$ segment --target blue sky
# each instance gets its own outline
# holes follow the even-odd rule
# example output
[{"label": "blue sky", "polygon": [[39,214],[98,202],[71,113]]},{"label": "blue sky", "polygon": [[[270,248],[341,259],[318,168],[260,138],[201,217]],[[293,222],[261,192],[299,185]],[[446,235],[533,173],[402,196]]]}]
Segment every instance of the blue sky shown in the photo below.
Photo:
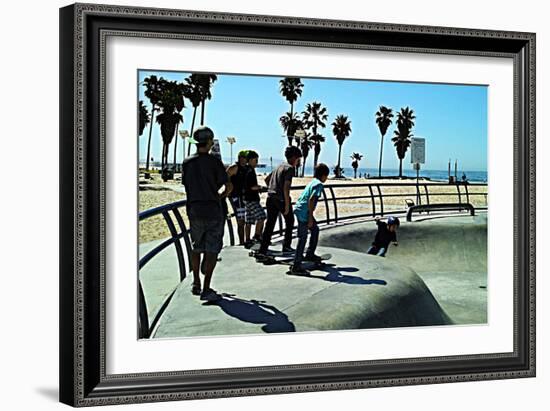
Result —
[{"label": "blue sky", "polygon": [[[361,162],[360,167],[378,168],[380,134],[375,121],[375,114],[381,104],[396,110],[408,106],[415,111],[416,124],[412,131],[413,136],[426,138],[426,163],[422,169],[435,170],[446,170],[449,159],[458,160],[460,170],[487,171],[487,87],[482,85],[458,85],[355,80],[301,78],[304,86],[302,95],[295,104],[295,111],[302,112],[308,102],[319,101],[328,109],[329,119],[326,128],[321,132],[326,138],[319,159],[331,166],[336,165],[338,146],[329,126],[337,115],[346,114],[351,122],[352,133],[344,143],[342,151],[343,167],[350,167],[352,152],[359,152],[365,156]],[[289,104],[279,93],[279,77],[220,74],[213,86],[211,100],[207,101],[205,123],[213,129],[221,144],[222,155],[228,162],[230,155],[229,145],[225,141],[227,136],[234,136],[238,140],[233,147],[233,154],[242,149],[254,149],[260,153],[260,161],[268,164],[270,155],[275,159],[282,159],[287,140],[279,123],[279,117],[289,110]],[[392,123],[384,139],[383,169],[398,169],[399,161],[391,140],[396,125]],[[183,81],[189,72],[138,71],[139,82],[151,74],[171,80]],[[162,145],[159,126],[155,123],[153,127],[152,156],[159,161]],[[149,131],[148,126],[139,138],[139,159],[145,160]],[[190,129],[193,110],[188,101],[183,111],[184,123],[180,125],[180,130]],[[150,103],[144,95],[144,88],[141,84],[138,88],[138,96],[150,110]],[[177,161],[183,160],[181,138],[178,144]],[[410,168],[410,149],[403,163],[404,169]],[[170,148],[169,160],[173,159],[173,142]],[[308,165],[313,165],[312,153],[308,159]]]}]

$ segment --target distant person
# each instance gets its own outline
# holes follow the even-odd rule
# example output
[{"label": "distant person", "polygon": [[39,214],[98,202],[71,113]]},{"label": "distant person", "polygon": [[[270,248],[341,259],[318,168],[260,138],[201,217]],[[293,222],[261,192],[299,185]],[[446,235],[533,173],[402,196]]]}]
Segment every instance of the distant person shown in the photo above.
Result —
[{"label": "distant person", "polygon": [[[249,150],[246,157],[248,165],[247,171],[245,175],[244,191],[245,211],[245,247],[250,248],[255,243],[261,243],[262,233],[266,218],[266,214],[260,203],[260,192],[263,188],[258,184],[256,172],[255,170],[258,164],[259,157],[258,153],[252,150]],[[252,225],[255,225],[255,233],[253,239],[250,238]]]},{"label": "distant person", "polygon": [[382,221],[379,216],[375,219],[378,229],[371,247],[368,249],[367,254],[377,255],[383,257],[385,257],[391,241],[396,247],[398,243],[396,234],[400,224],[399,218],[391,216],[387,219],[387,223]]},{"label": "distant person", "polygon": [[285,151],[286,162],[281,164],[266,177],[265,181],[268,187],[268,195],[266,203],[267,213],[267,218],[260,248],[257,255],[258,259],[265,258],[268,250],[275,225],[279,214],[283,215],[285,222],[285,232],[282,250],[284,252],[293,252],[291,245],[294,220],[294,215],[292,209],[290,194],[290,190],[292,183],[292,179],[295,174],[295,170],[301,165],[302,152],[298,147],[292,146],[288,146]]},{"label": "distant person", "polygon": [[467,177],[465,173],[463,173],[461,178],[463,183],[467,183],[468,182]]},{"label": "distant person", "polygon": [[[184,160],[182,168],[182,176],[187,198],[187,212],[189,219],[192,247],[191,264],[194,278],[191,292],[195,295],[200,295],[200,299],[211,302],[218,300],[222,297],[211,288],[212,275],[216,265],[218,255],[222,248],[225,218],[223,212],[222,199],[231,189],[227,173],[222,161],[209,153],[214,143],[214,133],[210,128],[202,126],[193,133],[193,137],[197,142],[197,153]],[[201,266],[204,277],[204,285],[201,290],[201,280],[200,276]],[[218,193],[225,185],[225,190],[222,194]]]},{"label": "distant person", "polygon": [[239,245],[243,245],[245,241],[245,203],[244,199],[245,183],[245,179],[248,168],[247,154],[249,150],[241,150],[238,154],[238,158],[235,163],[228,167],[227,171],[231,184],[232,188],[229,196],[234,212],[237,224],[237,229],[239,241]]},{"label": "distant person", "polygon": [[[323,185],[328,178],[330,171],[328,165],[321,163],[315,167],[314,174],[314,178],[306,187],[300,196],[296,203],[294,212],[298,221],[298,243],[293,264],[289,274],[302,275],[306,275],[310,273],[302,267],[302,261],[321,262],[321,257],[315,254],[319,236],[319,229],[316,221],[314,217],[314,213],[317,203],[323,192]],[[309,245],[305,257],[303,256],[308,235],[308,231],[311,233],[309,241]]]}]

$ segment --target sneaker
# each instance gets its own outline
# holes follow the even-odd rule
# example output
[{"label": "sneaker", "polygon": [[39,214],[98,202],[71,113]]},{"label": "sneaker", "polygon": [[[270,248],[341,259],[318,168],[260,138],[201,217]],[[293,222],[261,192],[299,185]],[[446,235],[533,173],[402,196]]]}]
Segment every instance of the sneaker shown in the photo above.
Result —
[{"label": "sneaker", "polygon": [[222,296],[212,289],[206,289],[205,291],[204,289],[200,295],[200,300],[210,302],[214,302],[218,301],[222,299]]},{"label": "sneaker", "polygon": [[304,260],[305,261],[313,262],[315,263],[319,263],[322,261],[322,257],[314,254],[312,255],[305,255]]},{"label": "sneaker", "polygon": [[249,249],[255,244],[254,240],[250,240],[244,243],[244,247],[247,249]]},{"label": "sneaker", "polygon": [[287,273],[288,274],[292,275],[305,276],[309,276],[310,274],[310,272],[302,267],[301,265],[295,266],[293,265]]},{"label": "sneaker", "polygon": [[282,252],[285,253],[294,253],[295,251],[296,250],[291,247],[284,247],[283,245]]}]

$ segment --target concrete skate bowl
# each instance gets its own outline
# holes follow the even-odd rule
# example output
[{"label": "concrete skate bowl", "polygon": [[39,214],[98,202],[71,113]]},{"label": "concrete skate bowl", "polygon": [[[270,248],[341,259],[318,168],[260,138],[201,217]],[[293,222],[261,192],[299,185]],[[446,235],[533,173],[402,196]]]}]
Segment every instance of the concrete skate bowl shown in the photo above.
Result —
[{"label": "concrete skate bowl", "polygon": [[[398,232],[399,246],[390,245],[387,255],[385,259],[397,265],[407,267],[418,274],[444,311],[454,324],[482,324],[487,322],[487,215],[483,213],[475,216],[419,217],[414,222],[402,222]],[[329,228],[321,234],[320,245],[361,252],[365,252],[371,243],[376,231],[375,222],[370,221]]]}]

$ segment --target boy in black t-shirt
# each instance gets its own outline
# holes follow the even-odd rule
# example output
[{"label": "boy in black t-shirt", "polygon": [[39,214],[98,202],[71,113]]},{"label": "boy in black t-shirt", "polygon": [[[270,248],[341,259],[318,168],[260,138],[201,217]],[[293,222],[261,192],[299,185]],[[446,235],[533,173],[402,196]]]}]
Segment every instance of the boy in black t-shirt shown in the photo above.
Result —
[{"label": "boy in black t-shirt", "polygon": [[[262,187],[258,185],[255,169],[258,163],[259,157],[258,153],[252,150],[248,150],[247,156],[248,168],[245,176],[244,183],[245,220],[245,247],[250,248],[255,242],[260,243],[266,214],[260,203],[260,197],[259,193]],[[251,239],[251,228],[255,223],[255,234],[253,239]]]},{"label": "boy in black t-shirt", "polygon": [[385,257],[391,241],[396,246],[398,245],[396,233],[400,224],[400,220],[396,217],[390,216],[386,222],[381,221],[379,217],[376,218],[375,221],[378,227],[378,230],[373,241],[372,245],[367,252],[369,254]]},{"label": "boy in black t-shirt", "polygon": [[[222,161],[209,153],[214,143],[214,133],[210,128],[203,126],[193,132],[193,137],[197,145],[197,151],[194,155],[187,157],[182,166],[182,180],[184,184],[186,193],[186,204],[190,227],[190,235],[192,243],[191,263],[193,274],[192,294],[200,295],[200,299],[211,302],[223,298],[211,288],[211,282],[218,255],[223,245],[223,240],[225,216],[222,201],[231,188],[225,168]],[[200,276],[201,266],[203,267],[204,283],[201,288],[201,280]],[[224,192],[219,194],[220,189],[225,186]]]},{"label": "boy in black t-shirt", "polygon": [[295,170],[301,165],[302,153],[298,147],[294,146],[290,146],[285,149],[286,162],[280,165],[267,176],[265,180],[268,187],[266,204],[267,212],[267,218],[260,248],[256,256],[260,261],[266,258],[271,239],[278,216],[282,214],[285,222],[285,227],[284,240],[282,246],[282,252],[293,252],[291,245],[294,222],[294,214],[292,208],[290,193],[290,189],[292,184],[292,179],[295,174]]}]

